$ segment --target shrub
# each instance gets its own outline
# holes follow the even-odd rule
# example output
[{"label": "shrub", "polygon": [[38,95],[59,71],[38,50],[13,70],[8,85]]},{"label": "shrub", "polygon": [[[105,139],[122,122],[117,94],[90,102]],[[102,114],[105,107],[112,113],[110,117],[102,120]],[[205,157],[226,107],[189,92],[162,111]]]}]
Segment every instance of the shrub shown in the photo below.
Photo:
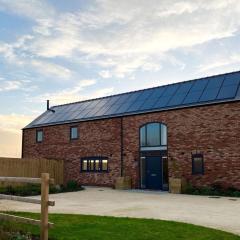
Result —
[{"label": "shrub", "polygon": [[[33,196],[40,195],[41,193],[41,186],[37,184],[26,184],[26,185],[11,187],[13,186],[0,187],[0,194],[14,195],[17,196]],[[76,181],[72,180],[73,181],[69,181],[66,186],[60,185],[62,186],[52,186],[51,184],[49,191],[51,193],[59,193],[63,192],[76,191],[83,190],[83,189]]]},{"label": "shrub", "polygon": [[186,194],[199,195],[216,196],[223,196],[236,197],[240,197],[240,191],[235,188],[232,187],[228,188],[227,189],[218,184],[215,184],[211,186],[196,187],[191,185],[189,182],[187,185],[184,193]]},{"label": "shrub", "polygon": [[81,185],[80,187],[78,183],[76,182],[78,181],[73,180],[71,180],[67,182],[66,189],[69,191],[76,191],[80,189],[81,189]]}]

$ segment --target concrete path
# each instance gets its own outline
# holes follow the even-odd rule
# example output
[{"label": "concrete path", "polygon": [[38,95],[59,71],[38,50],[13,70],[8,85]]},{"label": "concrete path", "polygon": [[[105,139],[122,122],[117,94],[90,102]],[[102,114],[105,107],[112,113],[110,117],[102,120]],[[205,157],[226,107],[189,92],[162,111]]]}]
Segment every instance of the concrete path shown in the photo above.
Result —
[{"label": "concrete path", "polygon": [[[51,213],[64,213],[83,214],[96,215],[115,216],[119,217],[121,216],[143,218],[149,218],[169,220],[184,222],[228,231],[240,235],[240,198],[228,198],[224,197],[218,198],[211,198],[203,196],[180,195],[161,192],[141,191],[136,190],[128,191],[122,191],[103,188],[88,187],[83,191],[70,193],[52,194],[49,199],[56,201],[56,206],[51,208]],[[40,209],[39,205],[29,204],[4,200],[0,200],[0,210],[8,210],[23,211],[38,212]]]}]

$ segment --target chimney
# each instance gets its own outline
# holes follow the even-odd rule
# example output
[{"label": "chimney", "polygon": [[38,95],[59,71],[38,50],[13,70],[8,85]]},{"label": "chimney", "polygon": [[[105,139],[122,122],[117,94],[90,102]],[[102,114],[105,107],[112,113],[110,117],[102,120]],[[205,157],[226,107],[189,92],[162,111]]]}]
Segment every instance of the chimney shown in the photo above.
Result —
[{"label": "chimney", "polygon": [[54,113],[56,111],[52,109],[50,109],[50,102],[51,101],[47,100],[47,111],[50,111]]},{"label": "chimney", "polygon": [[47,100],[47,111],[50,110],[49,105],[49,100]]}]

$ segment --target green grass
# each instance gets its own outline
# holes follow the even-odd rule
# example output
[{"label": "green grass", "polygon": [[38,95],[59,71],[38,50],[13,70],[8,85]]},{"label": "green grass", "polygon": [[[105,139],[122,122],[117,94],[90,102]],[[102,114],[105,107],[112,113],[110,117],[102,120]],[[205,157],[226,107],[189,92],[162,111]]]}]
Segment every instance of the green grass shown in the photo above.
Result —
[{"label": "green grass", "polygon": [[[50,239],[93,240],[149,240],[173,240],[177,239],[190,240],[240,240],[240,237],[226,232],[207,228],[194,225],[169,221],[145,219],[120,218],[95,216],[79,215],[57,214],[51,214],[49,220],[55,224],[54,229],[50,229]],[[39,234],[39,230],[38,227],[29,225],[3,222],[1,220],[0,225],[10,226],[15,229],[20,229],[24,231],[31,232],[34,234]],[[14,213],[22,216],[34,218],[39,218],[39,214],[31,213]]]}]

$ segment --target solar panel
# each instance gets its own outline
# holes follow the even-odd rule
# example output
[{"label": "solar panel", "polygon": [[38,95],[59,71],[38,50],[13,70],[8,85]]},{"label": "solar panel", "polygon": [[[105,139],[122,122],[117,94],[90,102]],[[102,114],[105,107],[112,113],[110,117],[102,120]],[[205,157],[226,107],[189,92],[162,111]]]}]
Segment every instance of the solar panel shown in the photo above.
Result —
[{"label": "solar panel", "polygon": [[142,111],[146,111],[167,109],[173,106],[176,107],[180,107],[185,105],[189,105],[193,106],[199,103],[204,104],[208,102],[214,103],[226,100],[236,99],[240,100],[240,72],[232,73],[179,83],[133,92],[86,101],[52,107],[56,112],[47,111],[26,127],[42,125],[61,123],[74,120],[84,120],[98,118],[102,116],[107,117],[118,115],[122,115]]},{"label": "solar panel", "polygon": [[239,74],[230,74],[226,76],[223,83],[223,86],[234,85],[239,85],[240,81],[240,77]]},{"label": "solar panel", "polygon": [[165,87],[157,87],[159,88],[155,88],[151,94],[151,98],[155,99],[156,97],[156,99],[161,97],[165,89]]},{"label": "solar panel", "polygon": [[217,97],[217,99],[221,99],[234,98],[237,92],[237,85],[229,85],[227,86],[223,86],[220,91]]},{"label": "solar panel", "polygon": [[184,84],[183,82],[177,90],[175,94],[179,95],[180,94],[188,93],[191,88],[193,84],[193,82],[185,82]]},{"label": "solar panel", "polygon": [[236,99],[240,99],[240,84],[239,84],[237,92],[235,97]]},{"label": "solar panel", "polygon": [[210,101],[215,100],[218,94],[219,90],[219,88],[214,88],[216,89],[212,88],[214,89],[206,89],[203,93],[199,101],[201,102],[206,101]]},{"label": "solar panel", "polygon": [[187,92],[183,93],[185,94],[175,94],[168,103],[167,106],[176,106],[182,104],[182,103],[185,98],[187,94]]},{"label": "solar panel", "polygon": [[210,79],[209,80],[208,84],[206,88],[207,89],[213,89],[220,88],[223,82],[224,78],[224,76],[216,76],[218,77],[213,77]]},{"label": "solar panel", "polygon": [[102,115],[114,115],[119,108],[120,108],[121,104],[115,104],[110,106],[108,106],[105,110],[104,108],[102,109],[98,112],[97,111],[97,115],[100,113],[102,113]]},{"label": "solar panel", "polygon": [[127,103],[129,102],[125,103],[119,106],[119,107],[114,113],[114,114],[121,113],[125,113],[123,112],[127,111],[127,109],[133,104],[131,103]]},{"label": "solar panel", "polygon": [[163,108],[167,106],[167,104],[171,98],[173,96],[167,95],[169,96],[163,96],[159,99],[158,100],[155,104],[154,107],[157,108]]},{"label": "solar panel", "polygon": [[189,104],[198,102],[200,97],[201,97],[202,93],[202,91],[192,91],[194,92],[189,92],[185,99],[184,98],[183,104]]},{"label": "solar panel", "polygon": [[153,89],[149,89],[149,90],[142,91],[138,98],[137,97],[136,101],[144,101],[148,99],[151,95],[153,91]]},{"label": "solar panel", "polygon": [[202,80],[198,80],[194,81],[193,85],[190,91],[191,92],[199,91],[203,91],[208,83],[208,79],[204,79]]},{"label": "solar panel", "polygon": [[141,107],[143,105],[144,101],[137,101],[131,105],[126,111],[127,112],[133,112],[138,111]]},{"label": "solar panel", "polygon": [[113,104],[117,103],[118,99],[119,101],[120,96],[111,96],[110,98],[109,96],[109,100],[105,103],[105,106],[113,105]]},{"label": "solar panel", "polygon": [[173,85],[168,85],[164,91],[162,95],[162,96],[166,96],[173,95],[179,87],[179,84],[175,84]]},{"label": "solar panel", "polygon": [[143,103],[143,104],[140,109],[142,110],[154,108],[154,106],[158,100],[158,98],[152,98],[154,99],[151,98],[149,99]]}]

